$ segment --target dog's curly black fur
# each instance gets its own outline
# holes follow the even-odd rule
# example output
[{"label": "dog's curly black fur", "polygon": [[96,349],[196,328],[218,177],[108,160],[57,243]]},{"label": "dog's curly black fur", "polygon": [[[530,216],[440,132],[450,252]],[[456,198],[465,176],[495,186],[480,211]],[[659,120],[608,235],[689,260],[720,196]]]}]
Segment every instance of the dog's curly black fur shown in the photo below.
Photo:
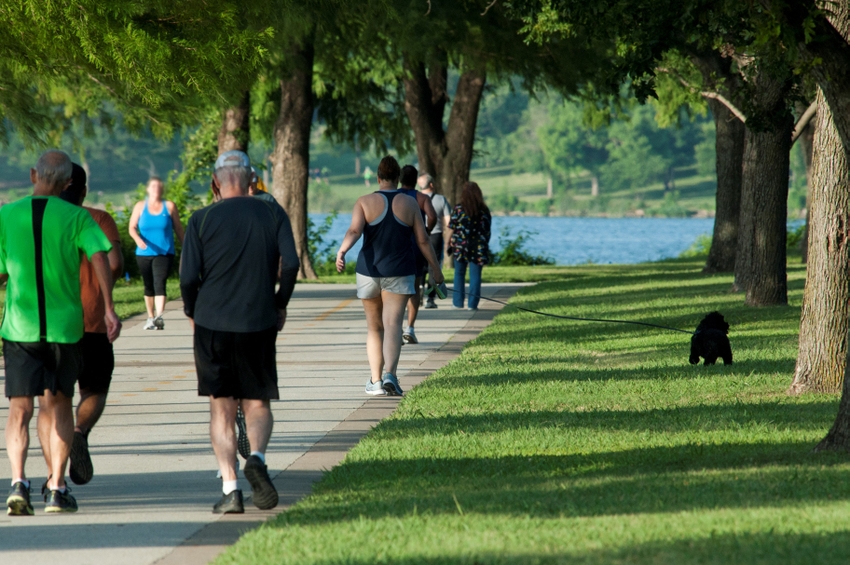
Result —
[{"label": "dog's curly black fur", "polygon": [[714,365],[718,358],[722,358],[727,365],[732,363],[732,355],[731,346],[727,335],[729,327],[720,313],[716,311],[707,315],[698,325],[691,341],[691,347],[689,360],[690,364],[698,364],[702,356],[705,365]]}]

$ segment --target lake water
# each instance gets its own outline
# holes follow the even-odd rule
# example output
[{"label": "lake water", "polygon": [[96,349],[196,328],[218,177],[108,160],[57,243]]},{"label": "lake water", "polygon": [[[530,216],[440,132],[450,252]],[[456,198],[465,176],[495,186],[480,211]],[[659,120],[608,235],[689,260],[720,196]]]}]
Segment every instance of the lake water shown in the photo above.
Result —
[{"label": "lake water", "polygon": [[[591,262],[601,264],[636,263],[676,257],[691,246],[700,234],[711,234],[713,227],[713,219],[638,218],[596,218],[495,216],[493,220],[491,247],[492,251],[499,251],[503,230],[508,229],[514,238],[522,230],[533,232],[525,249],[534,254],[545,255],[554,259],[559,265],[573,265]],[[340,243],[350,223],[351,214],[339,214],[325,239]],[[355,260],[360,247],[359,243],[347,255],[347,261]],[[310,214],[314,222],[322,222],[327,214]]]}]

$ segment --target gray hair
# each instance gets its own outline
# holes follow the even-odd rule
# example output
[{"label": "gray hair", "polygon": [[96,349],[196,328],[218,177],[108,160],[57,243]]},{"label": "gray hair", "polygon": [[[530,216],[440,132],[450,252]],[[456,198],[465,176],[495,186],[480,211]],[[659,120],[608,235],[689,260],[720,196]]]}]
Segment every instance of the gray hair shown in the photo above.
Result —
[{"label": "gray hair", "polygon": [[238,166],[229,166],[215,169],[215,175],[221,185],[237,185],[243,192],[247,190],[252,179],[253,173],[250,167]]},{"label": "gray hair", "polygon": [[425,173],[420,175],[418,180],[421,181],[424,179],[424,184],[420,184],[420,185],[423,189],[428,187],[429,185],[433,183],[434,179],[434,177],[429,174]]},{"label": "gray hair", "polygon": [[71,178],[73,169],[71,159],[65,152],[58,150],[48,150],[41,155],[36,164],[36,172],[39,180],[50,186],[65,185]]}]

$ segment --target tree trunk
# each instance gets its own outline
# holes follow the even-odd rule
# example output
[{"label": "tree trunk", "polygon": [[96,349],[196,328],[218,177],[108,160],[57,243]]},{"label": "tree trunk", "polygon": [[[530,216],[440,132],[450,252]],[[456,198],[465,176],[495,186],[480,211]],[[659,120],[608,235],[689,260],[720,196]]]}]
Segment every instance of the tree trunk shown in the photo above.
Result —
[{"label": "tree trunk", "polygon": [[832,116],[819,88],[817,119],[810,208],[809,262],[802,306],[799,351],[794,379],[789,392],[796,394],[804,392],[839,392],[844,374],[848,331],[850,327],[850,286],[847,279],[850,268],[850,241],[847,236],[848,224],[850,220],[850,170],[837,132],[832,124]]},{"label": "tree trunk", "polygon": [[826,20],[816,19],[814,32],[819,40],[799,45],[801,52],[817,64],[811,66],[811,72],[823,92],[824,97],[833,115],[833,123],[840,138],[845,153],[845,157],[850,163],[850,0],[839,0],[835,2],[825,3],[824,9],[829,13]]},{"label": "tree trunk", "polygon": [[[715,218],[712,241],[704,272],[733,272],[735,264],[740,217],[741,191],[745,130],[743,122],[735,116],[725,104],[714,98],[706,98],[716,125],[716,175],[717,181]],[[741,104],[743,82],[740,74],[733,71],[731,58],[724,57],[717,51],[693,53],[691,59],[702,75],[705,89],[721,93],[739,108]]]},{"label": "tree trunk", "polygon": [[752,306],[787,305],[786,250],[788,178],[793,117],[787,108],[786,99],[791,84],[787,77],[774,77],[764,70],[756,69],[751,79],[753,90],[750,96],[754,114],[748,117],[745,139],[739,236],[735,268],[735,288],[746,293],[745,304]]},{"label": "tree trunk", "polygon": [[712,241],[704,272],[734,272],[738,235],[741,200],[741,188],[743,164],[745,126],[728,108],[725,104],[710,98],[707,103],[711,109],[716,128],[716,176],[717,180],[715,216]]},{"label": "tree trunk", "polygon": [[219,131],[218,138],[218,153],[221,154],[227,151],[236,150],[247,152],[250,138],[250,125],[249,121],[250,113],[250,93],[247,89],[243,93],[238,105],[226,109],[223,114],[222,126]]},{"label": "tree trunk", "polygon": [[801,263],[806,264],[808,260],[808,251],[810,216],[810,203],[812,195],[811,190],[813,181],[812,177],[814,136],[816,127],[817,115],[804,129],[799,138],[806,168],[806,181],[807,187],[805,228],[801,242],[801,249],[802,253]]},{"label": "tree trunk", "polygon": [[591,196],[595,198],[599,196],[599,180],[597,175],[591,175]]},{"label": "tree trunk", "polygon": [[447,65],[444,52],[427,71],[424,63],[411,61],[407,56],[404,61],[405,73],[404,83],[405,95],[405,109],[415,136],[418,156],[421,172],[431,174],[434,178],[435,191],[445,195],[450,202],[457,203],[463,183],[468,181],[473,152],[474,138],[481,98],[486,80],[485,73],[474,70],[466,70],[460,75],[446,130],[443,126],[444,110],[449,99],[447,91]]},{"label": "tree trunk", "polygon": [[553,197],[553,180],[551,176],[547,176],[546,197],[546,198],[551,200]]},{"label": "tree trunk", "polygon": [[283,69],[280,81],[281,95],[280,113],[274,127],[273,176],[272,194],[286,211],[291,221],[296,250],[300,260],[299,278],[317,279],[308,251],[307,218],[309,167],[309,144],[314,105],[312,86],[314,51],[312,39],[307,39],[303,45],[295,46],[290,50],[289,65]]}]

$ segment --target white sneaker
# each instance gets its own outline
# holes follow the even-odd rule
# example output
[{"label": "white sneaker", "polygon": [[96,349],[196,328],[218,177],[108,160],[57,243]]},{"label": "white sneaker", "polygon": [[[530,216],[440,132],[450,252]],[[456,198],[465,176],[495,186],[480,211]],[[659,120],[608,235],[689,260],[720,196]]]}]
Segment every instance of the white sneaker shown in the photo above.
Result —
[{"label": "white sneaker", "polygon": [[407,327],[403,333],[402,338],[405,344],[417,344],[418,342],[416,337],[415,332],[413,327]]},{"label": "white sneaker", "polygon": [[143,328],[145,330],[156,330],[157,328],[155,323],[154,318],[148,318]]},{"label": "white sneaker", "polygon": [[163,330],[164,328],[164,321],[161,314],[153,320],[154,325],[157,330]]}]

